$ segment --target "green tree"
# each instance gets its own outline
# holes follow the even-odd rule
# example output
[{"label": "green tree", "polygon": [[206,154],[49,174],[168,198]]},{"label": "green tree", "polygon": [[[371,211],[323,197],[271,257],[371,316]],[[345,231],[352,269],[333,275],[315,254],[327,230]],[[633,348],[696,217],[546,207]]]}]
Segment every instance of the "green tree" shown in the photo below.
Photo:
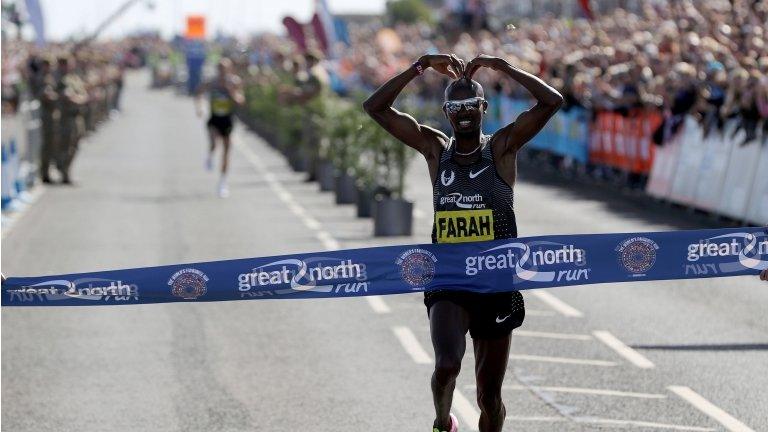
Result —
[{"label": "green tree", "polygon": [[390,22],[395,23],[401,22],[410,24],[418,22],[423,22],[432,23],[432,14],[429,7],[425,4],[423,0],[391,0],[386,3],[386,13]]}]

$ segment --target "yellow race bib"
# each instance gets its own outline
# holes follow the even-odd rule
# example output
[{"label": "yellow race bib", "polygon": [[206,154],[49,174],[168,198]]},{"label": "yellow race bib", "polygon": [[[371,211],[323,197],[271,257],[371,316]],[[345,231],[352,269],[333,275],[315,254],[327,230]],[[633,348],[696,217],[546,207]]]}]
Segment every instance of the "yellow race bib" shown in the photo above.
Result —
[{"label": "yellow race bib", "polygon": [[435,218],[436,238],[438,243],[455,243],[494,240],[493,221],[493,209],[478,209],[476,210],[444,211],[439,211],[435,213]]},{"label": "yellow race bib", "polygon": [[229,115],[232,111],[232,104],[230,100],[226,98],[214,98],[211,103],[211,110],[214,115],[218,115],[222,116],[225,115]]}]

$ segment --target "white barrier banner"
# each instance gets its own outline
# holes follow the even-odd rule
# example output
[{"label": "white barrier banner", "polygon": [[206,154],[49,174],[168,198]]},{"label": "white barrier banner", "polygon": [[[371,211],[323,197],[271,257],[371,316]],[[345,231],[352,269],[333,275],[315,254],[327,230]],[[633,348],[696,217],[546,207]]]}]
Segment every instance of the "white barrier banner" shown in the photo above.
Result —
[{"label": "white barrier banner", "polygon": [[733,144],[732,140],[728,139],[726,133],[733,130],[733,123],[731,128],[726,127],[725,131],[712,130],[704,141],[703,157],[700,169],[705,175],[700,175],[695,194],[694,206],[700,209],[709,211],[716,212],[720,201],[721,197]]},{"label": "white barrier banner", "polygon": [[756,143],[761,147],[758,165],[758,172],[756,173],[754,182],[749,199],[750,205],[746,217],[747,221],[752,221],[761,225],[768,224],[768,143]]},{"label": "white barrier banner", "polygon": [[695,205],[695,200],[697,185],[700,177],[705,175],[701,168],[704,152],[706,145],[703,139],[703,131],[694,118],[690,116],[686,116],[680,135],[680,140],[681,144],[677,167],[674,173],[669,199],[673,201],[691,206]]},{"label": "white barrier banner", "polygon": [[732,141],[732,149],[730,158],[719,204],[716,210],[717,213],[740,220],[744,218],[747,213],[748,205],[751,199],[750,195],[758,165],[761,147],[760,142],[754,141],[745,145],[741,145],[744,139],[745,131],[739,130],[734,136],[732,131],[734,126],[730,123],[726,129],[725,138]]},{"label": "white barrier banner", "polygon": [[679,130],[677,134],[666,141],[664,145],[656,148],[654,159],[646,189],[648,194],[657,198],[668,199],[678,162],[681,147],[681,138],[683,134],[684,130]]}]

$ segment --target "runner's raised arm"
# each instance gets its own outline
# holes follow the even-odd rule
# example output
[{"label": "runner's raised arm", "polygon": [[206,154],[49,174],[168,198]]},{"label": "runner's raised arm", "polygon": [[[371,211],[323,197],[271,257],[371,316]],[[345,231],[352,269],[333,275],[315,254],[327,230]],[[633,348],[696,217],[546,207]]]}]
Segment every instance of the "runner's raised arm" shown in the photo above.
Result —
[{"label": "runner's raised arm", "polygon": [[560,93],[537,77],[513,66],[503,59],[486,55],[480,55],[468,63],[465,72],[465,76],[470,79],[479,68],[486,67],[506,74],[524,87],[536,98],[537,102],[533,108],[520,114],[514,122],[500,129],[494,136],[494,140],[503,143],[505,152],[515,152],[538,133],[546,124],[549,119],[554,115],[563,103],[563,98]]},{"label": "runner's raised arm", "polygon": [[229,95],[232,100],[236,105],[241,106],[245,104],[245,98],[244,93],[242,87],[242,81],[239,76],[231,75],[227,81],[225,87]]},{"label": "runner's raised arm", "polygon": [[442,132],[417,122],[411,115],[397,111],[391,106],[406,85],[429,68],[455,79],[461,76],[464,71],[464,62],[454,55],[438,54],[436,55],[425,55],[420,58],[409,68],[389,80],[373,93],[363,104],[363,109],[380,125],[392,135],[407,145],[415,149],[428,158],[436,158],[448,139]]}]

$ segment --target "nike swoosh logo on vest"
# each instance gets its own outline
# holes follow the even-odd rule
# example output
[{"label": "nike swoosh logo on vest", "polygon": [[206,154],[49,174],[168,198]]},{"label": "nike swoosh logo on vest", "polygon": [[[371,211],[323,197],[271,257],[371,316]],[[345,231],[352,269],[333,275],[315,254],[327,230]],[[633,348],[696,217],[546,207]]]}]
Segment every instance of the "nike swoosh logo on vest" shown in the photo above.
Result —
[{"label": "nike swoosh logo on vest", "polygon": [[476,173],[470,171],[469,176],[470,179],[474,179],[484,171],[490,167],[488,166],[487,166]]}]

